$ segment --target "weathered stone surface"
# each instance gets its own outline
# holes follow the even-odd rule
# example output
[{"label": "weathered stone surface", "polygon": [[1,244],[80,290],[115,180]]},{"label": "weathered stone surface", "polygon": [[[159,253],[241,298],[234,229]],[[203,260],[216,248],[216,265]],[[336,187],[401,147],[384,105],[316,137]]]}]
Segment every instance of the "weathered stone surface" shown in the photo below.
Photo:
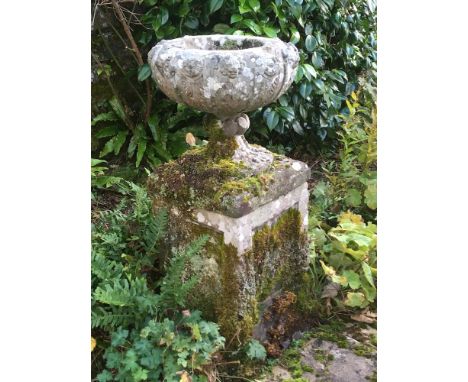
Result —
[{"label": "weathered stone surface", "polygon": [[340,348],[335,343],[318,339],[312,339],[303,349],[301,353],[302,355],[301,360],[304,364],[313,368],[316,372],[317,381],[342,382],[367,382],[376,369],[376,359],[356,355],[352,348],[348,349]]},{"label": "weathered stone surface", "polygon": [[299,57],[296,47],[276,39],[255,37],[210,35],[212,36],[189,36],[169,41],[161,41],[150,51],[148,59],[154,78],[164,93],[173,100],[213,114],[219,119],[206,125],[211,134],[208,145],[190,150],[179,159],[161,166],[149,177],[148,188],[157,206],[165,206],[170,212],[170,227],[167,240],[170,249],[186,244],[202,234],[208,234],[211,238],[202,255],[194,259],[187,272],[199,276],[199,284],[190,300],[191,306],[203,311],[205,317],[217,321],[228,343],[239,344],[251,337],[255,324],[259,322],[259,304],[278,291],[291,298],[299,285],[299,281],[308,264],[307,221],[308,190],[306,182],[310,175],[310,170],[304,163],[274,154],[262,147],[248,144],[243,135],[251,123],[245,112],[254,110],[275,100],[287,90],[293,80]]},{"label": "weathered stone surface", "polygon": [[167,41],[162,39],[148,54],[148,62],[152,69],[154,79],[168,97],[179,103],[184,103],[197,109],[215,114],[220,119],[230,118],[244,112],[251,111],[274,101],[286,91],[293,81],[299,58],[298,52],[294,45],[284,43],[278,39],[248,36],[210,35],[206,36],[188,36]]}]

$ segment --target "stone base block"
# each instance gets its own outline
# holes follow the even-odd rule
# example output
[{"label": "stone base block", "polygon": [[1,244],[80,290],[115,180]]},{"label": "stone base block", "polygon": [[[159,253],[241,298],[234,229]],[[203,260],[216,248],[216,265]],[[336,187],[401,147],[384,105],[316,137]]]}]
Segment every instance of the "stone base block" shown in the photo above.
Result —
[{"label": "stone base block", "polygon": [[281,291],[294,291],[300,287],[303,273],[308,265],[307,218],[308,193],[306,181],[310,174],[309,168],[301,162],[271,153],[273,159],[271,164],[261,171],[251,169],[233,159],[232,152],[219,156],[229,148],[237,148],[236,139],[229,141],[225,139],[220,143],[212,140],[209,147],[192,150],[176,161],[161,166],[149,179],[148,188],[153,195],[156,206],[168,208],[170,221],[167,242],[172,250],[188,243],[203,234],[209,235],[210,239],[202,254],[193,258],[187,273],[198,277],[198,283],[190,297],[190,308],[201,310],[205,318],[217,322],[228,344],[236,345],[244,342],[252,336],[255,325],[260,322],[262,314],[262,304],[268,297]]}]

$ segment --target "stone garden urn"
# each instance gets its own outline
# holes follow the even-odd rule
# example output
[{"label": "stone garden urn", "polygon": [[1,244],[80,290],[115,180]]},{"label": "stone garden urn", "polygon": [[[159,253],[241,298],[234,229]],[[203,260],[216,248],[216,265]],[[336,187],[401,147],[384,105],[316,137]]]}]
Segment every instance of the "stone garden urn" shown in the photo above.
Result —
[{"label": "stone garden urn", "polygon": [[260,146],[249,144],[243,136],[250,124],[247,113],[273,102],[288,89],[294,78],[299,59],[298,51],[292,44],[276,39],[246,36],[207,35],[191,36],[160,42],[149,51],[148,60],[154,79],[162,91],[172,100],[216,116],[207,127],[211,131],[208,146],[191,149],[179,159],[159,167],[149,178],[148,185],[156,206],[165,206],[170,212],[169,251],[203,234],[208,234],[211,238],[202,255],[191,261],[191,271],[200,275],[197,291],[190,300],[193,307],[202,310],[205,316],[218,322],[228,341],[236,337],[241,343],[253,335],[265,343],[269,342],[268,325],[264,317],[273,302],[272,295],[279,299],[283,293],[300,295],[301,279],[308,262],[307,239],[306,233],[308,197],[307,181],[311,171],[304,163],[275,154]]}]

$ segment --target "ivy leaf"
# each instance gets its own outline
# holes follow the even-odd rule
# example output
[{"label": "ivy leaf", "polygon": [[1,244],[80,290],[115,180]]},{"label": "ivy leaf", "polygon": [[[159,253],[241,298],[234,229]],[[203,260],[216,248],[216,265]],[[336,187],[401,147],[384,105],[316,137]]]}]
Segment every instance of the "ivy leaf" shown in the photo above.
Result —
[{"label": "ivy leaf", "polygon": [[365,295],[359,292],[348,292],[344,304],[350,307],[364,307],[362,306],[366,304],[366,300]]},{"label": "ivy leaf", "polygon": [[253,360],[255,359],[260,360],[264,360],[266,357],[266,351],[263,345],[259,342],[256,340],[251,340],[247,346],[247,350],[246,353],[249,358]]},{"label": "ivy leaf", "polygon": [[209,13],[211,14],[215,12],[220,9],[223,4],[224,0],[210,0],[209,7]]},{"label": "ivy leaf", "polygon": [[138,70],[138,81],[142,82],[143,81],[147,79],[151,74],[151,69],[149,65],[147,64],[143,64]]}]

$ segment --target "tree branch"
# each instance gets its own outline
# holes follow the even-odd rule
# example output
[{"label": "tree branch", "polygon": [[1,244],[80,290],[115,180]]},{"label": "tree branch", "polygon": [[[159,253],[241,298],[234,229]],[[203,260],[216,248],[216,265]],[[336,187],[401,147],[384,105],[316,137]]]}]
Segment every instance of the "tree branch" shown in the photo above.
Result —
[{"label": "tree branch", "polygon": [[[125,33],[130,42],[132,49],[136,56],[139,66],[145,65],[140,51],[134,39],[131,31],[123,13],[121,8],[116,0],[112,0],[112,4],[120,22],[121,23]],[[145,121],[148,121],[151,111],[152,102],[152,98],[151,85],[148,79],[145,81],[147,96],[146,108]]]}]

